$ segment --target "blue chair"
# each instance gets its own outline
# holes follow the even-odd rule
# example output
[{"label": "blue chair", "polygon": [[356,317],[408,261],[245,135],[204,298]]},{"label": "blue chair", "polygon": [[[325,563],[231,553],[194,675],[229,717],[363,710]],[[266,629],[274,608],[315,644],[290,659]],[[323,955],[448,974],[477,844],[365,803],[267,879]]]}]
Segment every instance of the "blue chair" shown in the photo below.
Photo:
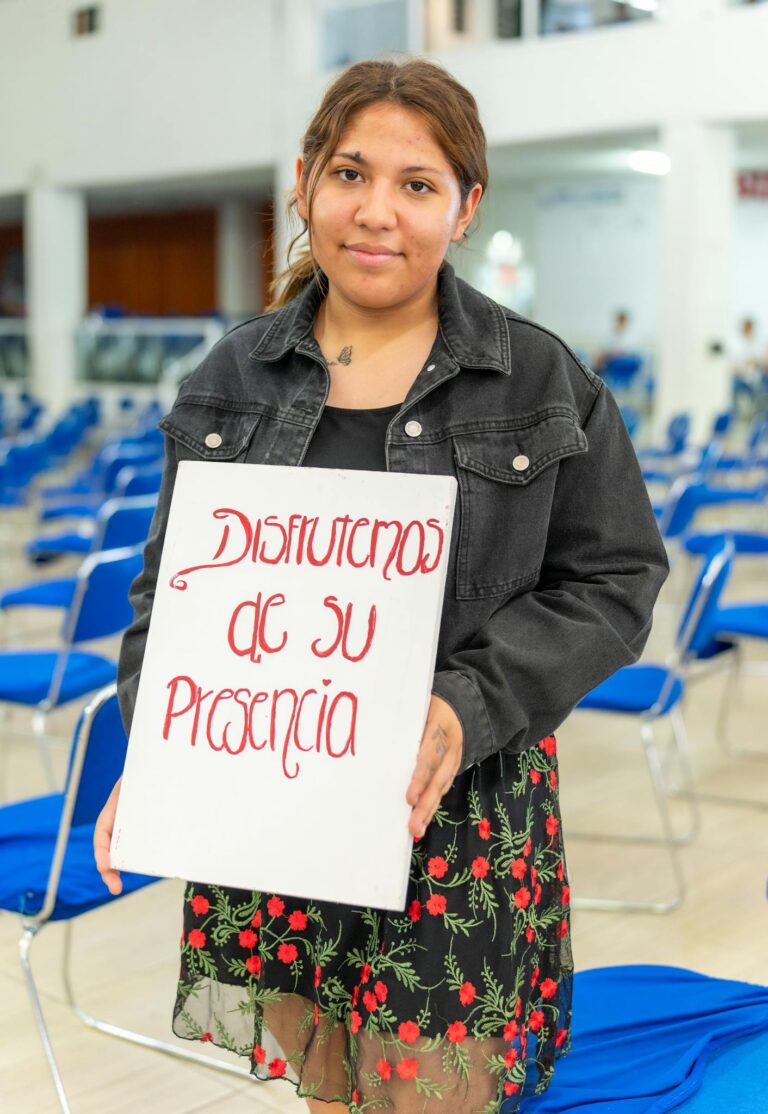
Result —
[{"label": "blue chair", "polygon": [[[678,907],[684,899],[685,882],[678,854],[679,846],[690,841],[698,829],[698,812],[681,703],[685,692],[687,671],[691,661],[708,652],[712,641],[712,618],[732,568],[733,547],[726,537],[721,546],[707,553],[684,608],[670,662],[665,665],[642,662],[623,667],[585,696],[576,707],[582,710],[628,716],[639,720],[640,736],[662,825],[662,836],[629,836],[571,832],[571,838],[593,839],[598,841],[662,845],[668,851],[675,881],[675,894],[670,900],[629,900],[598,898],[581,898],[574,902],[583,908],[602,910],[668,912]],[[690,826],[684,835],[675,835],[668,805],[669,791],[655,744],[654,729],[657,722],[668,717],[671,726],[675,755],[682,780],[683,791],[691,810]]]},{"label": "blue chair", "polygon": [[668,424],[665,435],[665,444],[659,447],[651,447],[639,449],[638,456],[641,462],[648,460],[657,460],[662,458],[677,457],[685,451],[690,431],[691,420],[688,414],[679,414],[672,417]]},{"label": "blue chair", "polygon": [[78,571],[75,592],[65,616],[60,644],[52,649],[4,649],[0,651],[0,701],[34,708],[33,729],[40,745],[49,782],[53,787],[54,777],[45,731],[47,714],[54,709],[82,698],[115,680],[117,668],[116,663],[102,654],[79,649],[81,645],[121,633],[132,623],[133,611],[128,599],[129,587],[143,566],[143,544],[130,548],[106,551],[89,556]]},{"label": "blue chair", "polygon": [[123,889],[120,895],[111,895],[97,873],[93,853],[94,826],[99,814],[124,768],[127,742],[113,685],[96,695],[80,717],[72,745],[64,792],[0,806],[0,910],[16,913],[23,921],[19,949],[21,964],[36,1023],[63,1114],[70,1114],[70,1107],[47,1028],[43,1006],[30,961],[31,945],[48,922],[65,922],[63,981],[67,1000],[77,1017],[91,1028],[151,1048],[247,1078],[249,1071],[96,1019],[81,1008],[76,999],[70,973],[72,926],[77,918],[94,909],[122,900],[128,895],[159,880],[154,877],[121,872]]},{"label": "blue chair", "polygon": [[[91,541],[90,552],[94,553],[134,546],[146,541],[157,501],[154,495],[131,498],[110,499],[103,504],[96,522],[94,535]],[[78,579],[74,577],[41,580],[7,590],[0,595],[0,614],[18,607],[57,608],[70,606]]]},{"label": "blue chair", "polygon": [[748,471],[768,467],[768,457],[762,455],[765,448],[768,443],[768,416],[758,416],[752,423],[747,434],[744,453],[724,455],[717,461],[716,471]]},{"label": "blue chair", "polygon": [[665,501],[659,509],[658,518],[659,529],[664,540],[679,539],[688,532],[698,511],[706,507],[741,503],[756,506],[763,504],[768,494],[768,484],[761,484],[743,488],[714,486],[701,477],[680,477],[673,485]]}]

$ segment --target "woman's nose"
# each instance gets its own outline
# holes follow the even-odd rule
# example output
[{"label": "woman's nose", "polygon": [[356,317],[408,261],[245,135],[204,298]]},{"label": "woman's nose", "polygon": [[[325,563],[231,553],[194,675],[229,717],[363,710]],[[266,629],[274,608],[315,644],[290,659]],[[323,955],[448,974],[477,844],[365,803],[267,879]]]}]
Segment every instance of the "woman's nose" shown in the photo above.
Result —
[{"label": "woman's nose", "polygon": [[372,228],[390,228],[396,226],[397,220],[394,202],[390,191],[383,185],[382,187],[367,190],[358,208],[356,216],[356,224]]}]

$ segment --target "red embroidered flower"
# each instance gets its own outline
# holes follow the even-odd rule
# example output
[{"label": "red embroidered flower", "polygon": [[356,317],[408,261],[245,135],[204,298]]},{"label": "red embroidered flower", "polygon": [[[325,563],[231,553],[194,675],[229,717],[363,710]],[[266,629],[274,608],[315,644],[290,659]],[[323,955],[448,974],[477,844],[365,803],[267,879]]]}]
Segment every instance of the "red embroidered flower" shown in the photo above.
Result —
[{"label": "red embroidered flower", "polygon": [[541,773],[535,769],[531,769],[529,773],[530,780],[534,785],[538,785],[541,780]]},{"label": "red embroidered flower", "polygon": [[356,985],[353,989],[351,1000],[351,1003],[353,1007],[357,1005],[359,996],[359,985]]},{"label": "red embroidered flower", "polygon": [[535,987],[538,981],[540,971],[538,965],[534,970],[531,977],[531,987]]},{"label": "red embroidered flower", "polygon": [[535,931],[532,926],[526,926],[525,933],[526,939],[529,943],[534,941],[535,935]]},{"label": "red embroidered flower", "polygon": [[446,911],[447,903],[445,896],[441,894],[433,894],[426,903],[426,907],[431,915],[436,916],[442,914]]},{"label": "red embroidered flower", "polygon": [[204,1032],[199,1038],[201,1042],[210,1042],[212,1039],[212,1034],[209,1032]]},{"label": "red embroidered flower", "polygon": [[540,985],[540,992],[543,998],[552,998],[556,993],[558,988],[558,984],[550,978],[546,978]]},{"label": "red embroidered flower", "polygon": [[359,1094],[356,1088],[352,1092],[351,1098],[353,1103],[357,1104],[359,1100]]},{"label": "red embroidered flower", "polygon": [[391,1077],[391,1064],[385,1059],[383,1058],[376,1062],[376,1070],[383,1081],[388,1081]]},{"label": "red embroidered flower", "polygon": [[412,922],[416,922],[420,920],[421,914],[421,904],[418,900],[414,899],[411,903],[408,910],[408,915]]},{"label": "red embroidered flower", "polygon": [[377,998],[381,1003],[385,1002],[387,997],[387,986],[380,980],[374,984],[374,991]]},{"label": "red embroidered flower", "polygon": [[548,756],[553,756],[556,752],[556,740],[554,736],[548,736],[538,742],[539,749],[543,749]]},{"label": "red embroidered flower", "polygon": [[542,894],[542,889],[541,885],[537,883],[534,890],[534,904],[538,904],[540,902]]},{"label": "red embroidered flower", "polygon": [[476,987],[470,982],[466,980],[459,989],[459,998],[462,1005],[466,1006],[472,1003],[476,994]]},{"label": "red embroidered flower", "polygon": [[282,1077],[285,1073],[287,1065],[286,1061],[279,1058],[274,1058],[269,1065],[269,1072],[272,1077]]},{"label": "red embroidered flower", "polygon": [[262,920],[262,914],[261,909],[258,909],[252,919],[251,924],[252,928],[257,928],[261,926]]},{"label": "red embroidered flower", "polygon": [[449,868],[447,861],[441,856],[436,856],[429,859],[427,866],[429,875],[439,879],[445,875]]},{"label": "red embroidered flower", "polygon": [[418,1059],[402,1059],[396,1066],[397,1073],[403,1080],[415,1078],[418,1071]]},{"label": "red embroidered flower", "polygon": [[569,1032],[565,1029],[559,1029],[557,1032],[555,1042],[556,1048],[561,1047],[566,1040]]},{"label": "red embroidered flower", "polygon": [[350,1029],[353,1035],[357,1033],[362,1023],[362,1016],[355,1010],[351,1010],[351,1020]]},{"label": "red embroidered flower", "polygon": [[278,948],[277,953],[279,959],[285,964],[289,964],[296,960],[298,953],[296,946],[292,944],[285,943],[281,943]]},{"label": "red embroidered flower", "polygon": [[561,859],[557,867],[556,874],[558,880],[562,882],[564,879],[564,863]]},{"label": "red embroidered flower", "polygon": [[273,895],[267,902],[267,910],[270,916],[277,917],[281,916],[284,912],[285,904],[283,900],[278,897]]},{"label": "red embroidered flower", "polygon": [[565,918],[561,920],[559,928],[559,935],[562,939],[568,932],[568,922]]},{"label": "red embroidered flower", "polygon": [[504,1085],[504,1092],[506,1096],[510,1096],[516,1093],[519,1089],[519,1084],[515,1082],[507,1081]]},{"label": "red embroidered flower", "polygon": [[525,887],[521,887],[514,895],[515,906],[520,909],[526,909],[529,903],[531,896],[530,891]]},{"label": "red embroidered flower", "polygon": [[319,1008],[317,1002],[313,1002],[313,1016],[314,1024],[316,1027],[319,1023]]},{"label": "red embroidered flower", "polygon": [[512,862],[510,870],[513,877],[519,880],[524,877],[527,869],[527,864],[523,858],[517,858]]},{"label": "red embroidered flower", "polygon": [[409,1020],[399,1024],[398,1031],[399,1040],[407,1044],[412,1044],[417,1040],[420,1035],[420,1027],[414,1022]]},{"label": "red embroidered flower", "polygon": [[314,982],[315,987],[319,986],[321,978],[321,967],[316,965],[315,967]]},{"label": "red embroidered flower", "polygon": [[187,939],[191,948],[201,948],[205,945],[206,939],[205,933],[196,928],[189,931]]},{"label": "red embroidered flower", "polygon": [[557,790],[557,773],[553,770],[549,770],[549,779],[552,790]]},{"label": "red embroidered flower", "polygon": [[562,891],[561,901],[563,906],[569,905],[570,895],[570,888],[568,885],[564,885]]},{"label": "red embroidered flower", "polygon": [[517,1022],[513,1021],[509,1021],[505,1026],[503,1033],[503,1039],[506,1041],[510,1041],[514,1040],[518,1033],[519,1028]]},{"label": "red embroidered flower", "polygon": [[491,830],[491,826],[490,821],[486,818],[482,818],[478,824],[478,834],[482,839],[486,840],[490,838]]},{"label": "red embroidered flower", "polygon": [[523,848],[523,856],[526,857],[530,856],[532,848],[532,843],[530,837],[526,841],[526,842]]},{"label": "red embroidered flower", "polygon": [[251,949],[256,946],[258,939],[257,935],[252,930],[249,929],[241,931],[239,935],[239,942],[242,947]]},{"label": "red embroidered flower", "polygon": [[379,1001],[374,993],[366,990],[363,995],[363,1001],[366,1008],[369,1012],[374,1012],[379,1007]]},{"label": "red embroidered flower", "polygon": [[248,972],[253,975],[259,978],[261,971],[261,958],[258,956],[250,956],[245,961],[245,966]]},{"label": "red embroidered flower", "polygon": [[290,928],[295,931],[300,931],[306,928],[307,924],[307,916],[303,911],[295,910],[289,916],[288,921]]},{"label": "red embroidered flower", "polygon": [[449,1025],[446,1034],[450,1043],[462,1043],[467,1034],[467,1029],[465,1024],[460,1021],[455,1021]]},{"label": "red embroidered flower", "polygon": [[191,901],[191,905],[193,912],[197,915],[202,915],[208,912],[210,905],[209,901],[204,895],[195,895]]},{"label": "red embroidered flower", "polygon": [[540,1029],[544,1021],[544,1015],[542,1010],[535,1010],[531,1012],[528,1023],[529,1028],[533,1032],[538,1032]]},{"label": "red embroidered flower", "polygon": [[551,815],[547,817],[546,824],[546,830],[548,835],[552,837],[557,833],[559,825],[558,819],[555,816]]},{"label": "red embroidered flower", "polygon": [[256,1045],[253,1049],[253,1058],[256,1063],[264,1063],[266,1060],[266,1050],[260,1045]]},{"label": "red embroidered flower", "polygon": [[489,861],[485,858],[481,856],[477,856],[473,861],[471,865],[471,870],[474,877],[480,879],[486,876],[490,867]]},{"label": "red embroidered flower", "polygon": [[505,1064],[507,1068],[512,1068],[518,1058],[518,1051],[514,1048],[509,1048],[505,1054],[504,1058]]},{"label": "red embroidered flower", "polygon": [[518,998],[516,1003],[515,1014],[515,1018],[519,1020],[522,1010],[522,999]]},{"label": "red embroidered flower", "polygon": [[367,983],[370,977],[371,971],[371,966],[369,962],[365,962],[361,970],[360,983]]},{"label": "red embroidered flower", "polygon": [[531,865],[531,876],[530,878],[531,884],[535,885],[538,879],[538,874],[536,869],[534,865]]}]

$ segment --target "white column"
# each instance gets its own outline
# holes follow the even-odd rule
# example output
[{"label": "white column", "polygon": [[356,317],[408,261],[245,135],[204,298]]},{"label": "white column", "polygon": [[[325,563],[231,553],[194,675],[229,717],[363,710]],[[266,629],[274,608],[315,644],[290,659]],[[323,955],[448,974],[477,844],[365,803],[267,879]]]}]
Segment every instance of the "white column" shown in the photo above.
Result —
[{"label": "white column", "polygon": [[216,233],[217,267],[217,305],[220,312],[234,316],[253,316],[263,309],[263,245],[257,219],[255,203],[230,200],[218,205]]},{"label": "white column", "polygon": [[661,133],[661,148],[671,158],[671,172],[662,179],[661,198],[662,245],[661,278],[661,329],[655,428],[660,432],[674,413],[686,411],[692,415],[694,439],[702,440],[710,431],[712,416],[729,404],[729,373],[726,348],[730,330],[729,314],[735,185],[734,137],[732,128],[693,120],[667,122]]},{"label": "white column", "polygon": [[49,414],[55,418],[76,394],[76,330],[85,313],[87,302],[87,214],[85,196],[81,191],[60,189],[40,183],[31,186],[25,198],[24,229],[25,270],[28,292],[28,336],[30,351],[31,391],[47,405]]}]

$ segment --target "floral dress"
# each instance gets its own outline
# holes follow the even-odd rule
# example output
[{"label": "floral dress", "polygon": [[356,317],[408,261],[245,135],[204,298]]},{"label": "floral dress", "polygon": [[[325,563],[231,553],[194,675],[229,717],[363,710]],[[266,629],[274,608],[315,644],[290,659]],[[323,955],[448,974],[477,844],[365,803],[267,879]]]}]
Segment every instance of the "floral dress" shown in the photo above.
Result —
[{"label": "floral dress", "polygon": [[[555,1059],[569,1048],[573,968],[570,947],[569,890],[562,842],[555,738],[551,736],[517,755],[500,752],[459,774],[412,853],[406,907],[402,913],[188,882],[185,893],[180,971],[172,1027],[178,1037],[211,1042],[248,1059],[256,1080],[290,1082],[300,1096],[347,1104],[353,1112],[389,1110],[397,1114],[514,1114],[524,1096],[545,1090],[553,1076]],[[382,445],[385,424],[399,406],[363,411],[324,411],[305,464],[342,467],[383,467],[370,459],[371,446]],[[280,855],[278,843],[263,853]]]}]

